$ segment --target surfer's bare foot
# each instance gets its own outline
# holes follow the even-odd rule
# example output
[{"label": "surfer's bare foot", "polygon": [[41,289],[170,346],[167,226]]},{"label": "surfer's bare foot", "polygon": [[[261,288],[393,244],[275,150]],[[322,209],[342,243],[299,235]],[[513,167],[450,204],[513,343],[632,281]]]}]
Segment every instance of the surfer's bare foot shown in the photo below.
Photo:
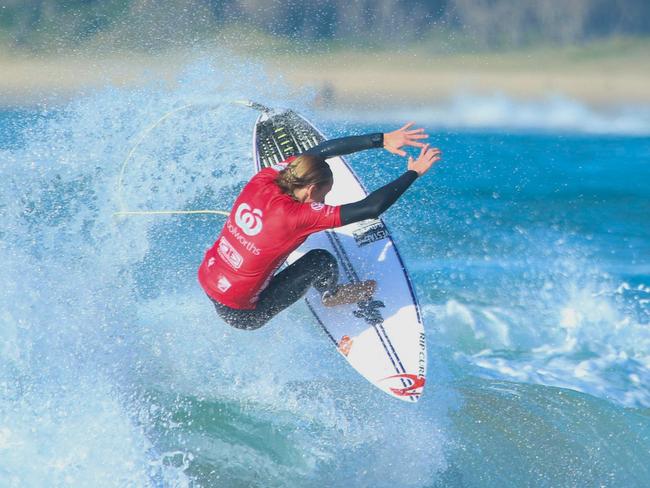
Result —
[{"label": "surfer's bare foot", "polygon": [[374,294],[376,287],[376,280],[367,280],[362,282],[339,285],[337,287],[334,291],[323,293],[322,302],[325,306],[330,307],[345,304],[349,304],[368,299]]}]

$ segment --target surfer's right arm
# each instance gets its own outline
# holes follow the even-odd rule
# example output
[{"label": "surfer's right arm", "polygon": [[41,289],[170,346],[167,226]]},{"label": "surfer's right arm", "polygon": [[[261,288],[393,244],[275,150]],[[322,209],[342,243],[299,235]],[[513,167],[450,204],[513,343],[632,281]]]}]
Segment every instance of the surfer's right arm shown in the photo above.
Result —
[{"label": "surfer's right arm", "polygon": [[326,159],[333,157],[345,155],[373,148],[384,148],[390,152],[402,156],[406,154],[401,148],[406,145],[423,148],[424,144],[418,141],[428,137],[423,128],[415,129],[409,129],[415,122],[411,122],[394,131],[385,133],[375,133],[358,136],[351,136],[324,141],[316,146],[307,150],[302,154],[310,154],[320,156]]},{"label": "surfer's right arm", "polygon": [[372,192],[364,199],[354,203],[346,204],[341,206],[340,214],[341,218],[341,225],[345,225],[367,219],[373,218],[377,218],[394,203],[408,188],[417,178],[427,172],[433,164],[440,160],[441,156],[440,150],[436,148],[429,148],[428,144],[422,148],[419,157],[415,160],[409,157],[408,162],[407,171],[390,183]]},{"label": "surfer's right arm", "polygon": [[373,148],[381,148],[384,144],[384,133],[373,133],[371,134],[356,136],[350,136],[334,139],[324,141],[316,146],[307,150],[303,153],[322,157],[326,159],[333,157],[345,155]]}]

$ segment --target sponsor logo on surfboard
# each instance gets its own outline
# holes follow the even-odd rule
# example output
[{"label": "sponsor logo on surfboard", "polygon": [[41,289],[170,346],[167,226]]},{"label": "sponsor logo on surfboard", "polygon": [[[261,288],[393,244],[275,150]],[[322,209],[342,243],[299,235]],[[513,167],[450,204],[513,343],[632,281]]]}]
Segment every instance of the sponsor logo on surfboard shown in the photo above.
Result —
[{"label": "sponsor logo on surfboard", "polygon": [[369,221],[358,228],[357,230],[353,231],[353,234],[355,241],[359,247],[387,238],[389,237],[388,231],[380,220],[375,219]]},{"label": "sponsor logo on surfboard", "polygon": [[341,353],[345,356],[347,357],[351,349],[353,342],[353,341],[349,336],[345,335],[344,335],[340,340],[338,344],[338,348]]},{"label": "sponsor logo on surfboard", "polygon": [[400,379],[403,386],[405,382],[410,382],[410,385],[404,386],[400,388],[388,387],[396,396],[413,396],[420,395],[427,379],[423,376],[411,374],[397,374],[382,379],[381,381],[394,380]]},{"label": "sponsor logo on surfboard", "polygon": [[383,323],[384,320],[378,308],[385,308],[385,304],[379,300],[365,300],[357,303],[359,309],[352,311],[355,317],[363,319],[370,325],[377,325]]},{"label": "sponsor logo on surfboard", "polygon": [[253,209],[246,203],[241,203],[237,209],[235,215],[235,222],[247,236],[254,236],[260,233],[263,227],[262,218],[262,211],[259,209]]},{"label": "sponsor logo on surfboard", "polygon": [[418,376],[424,376],[426,371],[425,372],[426,366],[426,339],[425,334],[421,332],[420,334],[419,341],[420,350],[418,356]]}]

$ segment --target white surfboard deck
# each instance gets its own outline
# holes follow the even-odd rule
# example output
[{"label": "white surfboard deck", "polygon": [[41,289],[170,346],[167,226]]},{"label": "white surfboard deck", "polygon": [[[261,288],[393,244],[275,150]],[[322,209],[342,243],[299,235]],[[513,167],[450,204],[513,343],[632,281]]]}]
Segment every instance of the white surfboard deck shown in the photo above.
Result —
[{"label": "white surfboard deck", "polygon": [[[288,257],[287,263],[291,264],[311,249],[327,249],[338,259],[341,282],[352,282],[373,279],[378,283],[373,299],[350,305],[323,307],[318,293],[312,287],[306,297],[306,302],[317,320],[339,351],[352,367],[375,386],[393,397],[410,402],[416,402],[422,394],[426,376],[426,340],[419,307],[408,275],[391,235],[381,219],[371,219],[311,235],[304,244]],[[306,150],[326,139],[308,120],[291,110],[271,110],[253,102],[244,102],[247,106],[262,111],[256,122],[253,137],[253,148],[256,170],[276,164],[295,154]],[[342,156],[328,159],[334,178],[334,185],[325,202],[330,205],[339,205],[361,200],[368,194]]]}]

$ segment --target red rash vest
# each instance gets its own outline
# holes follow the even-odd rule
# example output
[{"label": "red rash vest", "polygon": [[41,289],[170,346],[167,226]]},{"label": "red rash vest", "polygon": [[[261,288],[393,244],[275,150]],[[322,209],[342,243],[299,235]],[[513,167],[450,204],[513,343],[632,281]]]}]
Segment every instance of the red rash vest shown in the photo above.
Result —
[{"label": "red rash vest", "polygon": [[[332,206],[319,203],[301,203],[283,193],[275,181],[282,164],[273,168],[266,168],[257,173],[246,185],[238,197],[224,227],[215,243],[206,253],[198,272],[198,279],[205,292],[214,300],[234,309],[254,309],[260,293],[268,284],[275,272],[291,252],[301,245],[310,234],[341,225],[340,206]],[[283,165],[287,164],[296,158],[289,158]]]}]

